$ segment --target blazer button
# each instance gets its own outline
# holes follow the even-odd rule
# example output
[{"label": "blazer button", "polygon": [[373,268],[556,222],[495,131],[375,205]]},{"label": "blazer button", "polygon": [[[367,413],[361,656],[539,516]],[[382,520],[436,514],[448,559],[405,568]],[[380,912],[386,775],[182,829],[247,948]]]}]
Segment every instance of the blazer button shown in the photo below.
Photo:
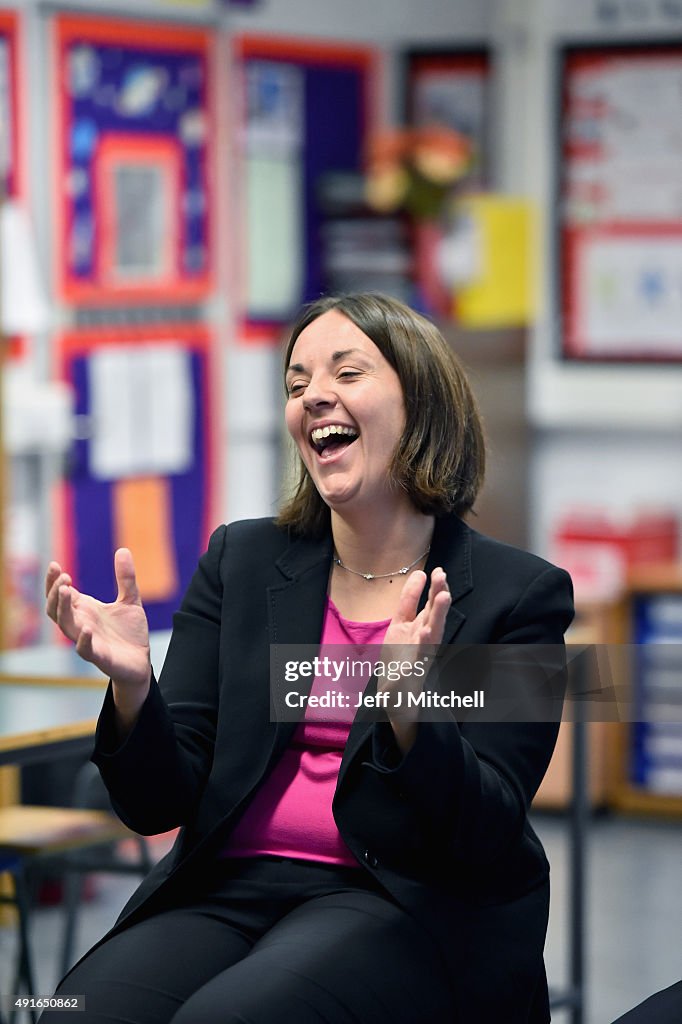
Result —
[{"label": "blazer button", "polygon": [[368,866],[375,869],[377,868],[379,863],[377,858],[368,848],[364,852],[363,857]]}]

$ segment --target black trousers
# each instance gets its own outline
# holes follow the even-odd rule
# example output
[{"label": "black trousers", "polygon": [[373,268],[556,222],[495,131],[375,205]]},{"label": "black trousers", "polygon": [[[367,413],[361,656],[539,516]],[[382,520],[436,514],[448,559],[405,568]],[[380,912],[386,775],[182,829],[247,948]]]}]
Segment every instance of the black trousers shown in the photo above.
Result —
[{"label": "black trousers", "polygon": [[104,942],[73,969],[59,987],[57,995],[83,994],[86,1011],[60,1011],[59,1024],[276,1024],[454,1024],[453,992],[438,950],[423,929],[360,868],[344,868],[282,858],[257,858],[219,862],[210,878],[186,902],[133,925]]}]

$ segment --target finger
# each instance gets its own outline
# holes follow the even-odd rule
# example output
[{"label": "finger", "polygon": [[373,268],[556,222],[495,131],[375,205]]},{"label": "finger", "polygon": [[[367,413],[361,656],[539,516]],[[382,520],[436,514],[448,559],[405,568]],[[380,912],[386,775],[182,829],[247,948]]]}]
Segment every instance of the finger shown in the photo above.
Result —
[{"label": "finger", "polygon": [[415,619],[420,598],[427,579],[426,575],[421,569],[411,573],[403,586],[397,608],[392,620],[393,623],[402,623],[411,622]]},{"label": "finger", "polygon": [[52,586],[61,574],[62,570],[58,562],[53,561],[49,563],[46,574],[45,583],[45,596],[48,597]]},{"label": "finger", "polygon": [[449,592],[443,591],[435,596],[429,618],[425,623],[429,631],[428,643],[437,645],[441,643],[443,637],[447,615],[452,602]]},{"label": "finger", "polygon": [[446,573],[442,567],[437,567],[432,571],[427,602],[427,608],[430,610],[436,597],[441,593],[449,593]]},{"label": "finger", "polygon": [[75,650],[83,660],[90,662],[93,660],[93,641],[92,634],[89,628],[84,627],[80,632],[76,641]]},{"label": "finger", "polygon": [[47,593],[46,607],[46,611],[49,617],[56,621],[57,617],[58,602],[59,590],[61,586],[69,586],[73,583],[69,574],[61,572],[53,581]]},{"label": "finger", "polygon": [[73,610],[73,601],[77,596],[78,592],[73,587],[66,585],[60,585],[58,592],[57,612],[55,620],[66,636],[73,641],[77,641],[79,630],[76,625]]},{"label": "finger", "polygon": [[141,604],[140,594],[137,585],[134,564],[131,552],[126,548],[119,548],[114,554],[114,568],[118,590],[117,601],[133,604]]}]

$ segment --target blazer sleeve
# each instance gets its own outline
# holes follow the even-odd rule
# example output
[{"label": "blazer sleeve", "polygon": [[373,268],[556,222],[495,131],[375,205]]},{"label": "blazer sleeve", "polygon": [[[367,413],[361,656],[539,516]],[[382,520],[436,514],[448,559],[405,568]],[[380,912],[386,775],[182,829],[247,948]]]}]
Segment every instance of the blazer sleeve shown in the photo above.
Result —
[{"label": "blazer sleeve", "polygon": [[[477,865],[493,862],[518,841],[525,826],[527,810],[549,764],[558,731],[558,721],[456,722],[451,719],[444,721],[419,721],[416,741],[405,756],[401,756],[388,723],[378,723],[374,729],[372,762],[366,766],[381,774],[415,810],[415,819],[444,845],[446,854]],[[494,644],[546,644],[563,683],[563,635],[573,616],[572,584],[567,572],[550,566],[528,585],[494,637]]]},{"label": "blazer sleeve", "polygon": [[226,526],[221,526],[212,535],[206,552],[201,558],[178,612],[174,616],[171,640],[158,684],[153,677],[150,691],[134,727],[122,743],[118,741],[115,725],[113,698],[110,685],[98,723],[93,760],[99,768],[117,813],[128,826],[142,834],[156,834],[186,824],[195,811],[213,760],[217,717],[221,618],[223,590],[220,571],[226,537]]}]

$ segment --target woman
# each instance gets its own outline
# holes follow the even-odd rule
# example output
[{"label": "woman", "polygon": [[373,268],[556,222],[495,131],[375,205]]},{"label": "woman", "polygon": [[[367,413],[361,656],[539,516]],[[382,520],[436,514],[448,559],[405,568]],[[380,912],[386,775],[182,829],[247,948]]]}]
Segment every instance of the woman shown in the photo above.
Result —
[{"label": "woman", "polygon": [[[159,686],[150,667],[147,628],[129,551],[115,554],[118,600],[107,606],[77,592],[58,564],[52,562],[47,575],[47,610],[81,653],[111,677],[93,754],[123,821],[148,835],[183,825],[176,846],[136,891],[113,930],[66,976],[59,993],[85,993],[87,1009],[73,1020],[279,1023],[546,1022],[549,1017],[542,953],[547,919],[549,866],[525,815],[552,753],[556,724],[434,721],[420,709],[394,711],[400,693],[419,693],[424,681],[409,670],[436,644],[560,644],[573,612],[568,575],[538,558],[470,531],[460,518],[473,504],[483,475],[483,439],[477,411],[461,367],[434,326],[395,300],[370,294],[320,300],[305,308],[292,331],[286,354],[287,424],[301,458],[299,487],[276,521],[239,522],[215,531],[174,621],[173,635]],[[396,681],[377,675],[367,691],[388,692],[387,707],[375,722],[360,709],[353,723],[319,722],[310,710],[300,724],[270,721],[270,644],[320,644],[377,643],[411,653]]]}]

